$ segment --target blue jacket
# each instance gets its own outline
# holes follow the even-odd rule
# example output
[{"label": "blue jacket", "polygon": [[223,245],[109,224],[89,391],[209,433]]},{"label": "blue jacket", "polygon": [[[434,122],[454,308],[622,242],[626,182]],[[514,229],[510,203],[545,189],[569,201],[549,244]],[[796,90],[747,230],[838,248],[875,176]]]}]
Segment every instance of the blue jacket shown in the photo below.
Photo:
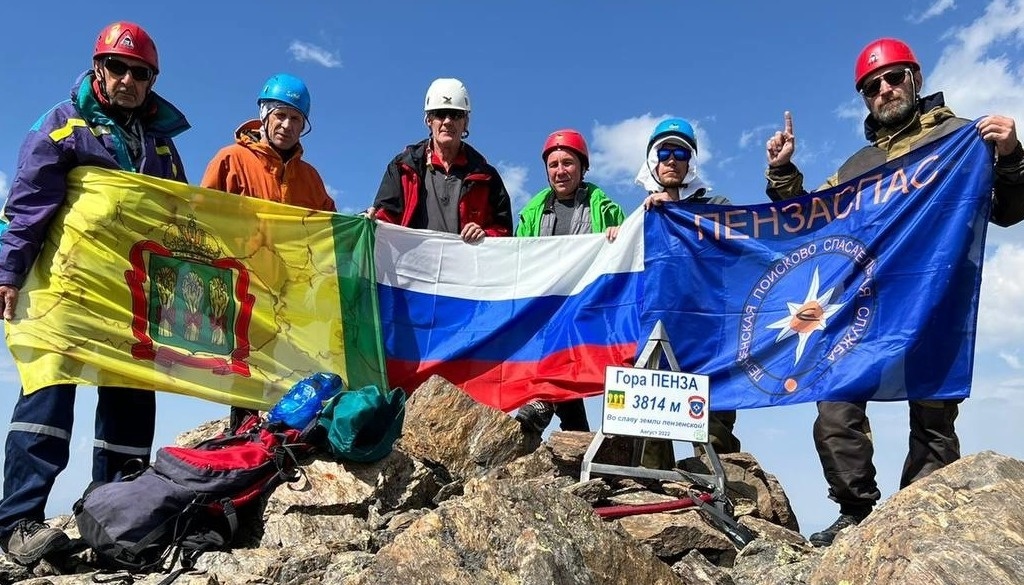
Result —
[{"label": "blue jacket", "polygon": [[93,73],[88,71],[79,77],[72,89],[70,99],[59,103],[37,121],[28,133],[19,152],[17,169],[3,214],[8,226],[0,238],[0,284],[21,287],[44,242],[51,220],[66,198],[66,174],[75,167],[85,165],[136,172],[157,177],[187,182],[180,157],[171,139],[190,127],[183,114],[166,100],[151,92],[144,106],[142,122],[144,136],[142,156],[136,161],[132,161],[120,127],[108,117],[93,91]]}]

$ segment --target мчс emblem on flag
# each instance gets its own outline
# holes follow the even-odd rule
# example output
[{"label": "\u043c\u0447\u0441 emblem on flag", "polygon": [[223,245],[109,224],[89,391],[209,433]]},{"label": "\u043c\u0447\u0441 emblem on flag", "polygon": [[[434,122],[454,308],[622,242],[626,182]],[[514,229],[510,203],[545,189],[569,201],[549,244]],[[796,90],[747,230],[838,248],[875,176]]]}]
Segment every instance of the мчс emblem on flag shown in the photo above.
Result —
[{"label": "\u043c\u0447\u0441 emblem on flag", "polygon": [[172,223],[166,228],[161,243],[151,240],[138,241],[130,249],[131,270],[125,272],[126,282],[131,291],[133,320],[132,331],[138,342],[132,348],[132,357],[164,364],[180,364],[221,374],[233,373],[249,377],[248,357],[250,349],[248,330],[255,299],[249,292],[249,274],[245,266],[235,259],[219,257],[222,251],[216,239],[197,225],[193,216],[185,223]]},{"label": "\u043c\u0447\u0441 emblem on flag", "polygon": [[863,242],[849,236],[837,235],[814,241],[787,253],[771,265],[754,284],[747,297],[739,324],[736,361],[756,387],[770,394],[792,393],[814,382],[864,338],[877,311],[874,278],[874,259]]}]

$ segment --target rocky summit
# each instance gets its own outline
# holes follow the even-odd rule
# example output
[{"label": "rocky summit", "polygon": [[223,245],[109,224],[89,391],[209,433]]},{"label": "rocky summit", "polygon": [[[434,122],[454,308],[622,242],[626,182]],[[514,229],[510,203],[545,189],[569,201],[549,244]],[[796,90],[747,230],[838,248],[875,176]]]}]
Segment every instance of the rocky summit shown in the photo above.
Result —
[{"label": "rocky summit", "polygon": [[[841,533],[831,548],[815,549],[800,535],[797,519],[779,482],[747,453],[722,455],[733,515],[757,538],[741,548],[713,523],[709,514],[691,506],[606,519],[594,511],[612,506],[662,504],[664,509],[701,491],[689,482],[594,474],[590,481],[580,482],[580,466],[592,433],[556,432],[545,442],[504,413],[479,404],[447,381],[435,376],[414,392],[408,401],[403,435],[392,454],[373,464],[342,463],[322,455],[303,462],[301,480],[281,485],[251,511],[230,550],[210,551],[199,556],[195,569],[179,575],[174,582],[185,585],[249,584],[328,585],[611,585],[698,584],[703,585],[1024,584],[1024,463],[989,451],[966,457],[899,492],[878,507],[864,522]],[[43,561],[28,569],[5,559],[0,564],[0,583],[53,584],[130,583],[158,585],[168,573],[133,575],[97,571],[91,551],[82,549],[57,566]],[[635,446],[632,439],[609,436],[595,456],[595,462],[628,466]],[[179,437],[178,444],[192,445],[219,432],[225,421],[214,421]],[[707,474],[709,462],[696,457],[676,462],[676,469]],[[48,520],[75,538],[78,534],[72,516]]]}]

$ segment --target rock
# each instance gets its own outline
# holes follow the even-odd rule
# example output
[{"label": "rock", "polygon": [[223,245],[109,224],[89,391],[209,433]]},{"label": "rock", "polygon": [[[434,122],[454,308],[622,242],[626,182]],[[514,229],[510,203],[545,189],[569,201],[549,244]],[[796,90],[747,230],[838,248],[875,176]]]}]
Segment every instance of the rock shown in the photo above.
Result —
[{"label": "rock", "polygon": [[535,435],[529,436],[523,433],[518,422],[503,412],[478,403],[456,386],[438,376],[432,376],[414,392],[407,402],[403,434],[398,447],[411,456],[441,464],[453,475],[465,480],[482,474],[495,467],[509,462],[536,449],[540,438]]},{"label": "rock", "polygon": [[689,585],[735,585],[734,581],[730,575],[710,562],[702,555],[695,551],[691,551],[672,566],[672,570],[678,575]]},{"label": "rock", "polygon": [[[820,561],[822,549],[816,549],[805,542],[793,542],[801,539],[784,538],[779,540],[769,537],[759,538],[745,547],[736,557],[730,572],[735,585],[795,585],[807,583],[809,577]],[[874,582],[865,580],[865,584]],[[765,521],[756,521],[760,524]]]},{"label": "rock", "polygon": [[[301,480],[279,486],[256,505],[238,510],[241,527],[231,550],[205,552],[198,558],[196,570],[179,576],[174,585],[290,584],[351,585],[429,584],[579,585],[624,584],[768,585],[1024,583],[1024,462],[989,452],[970,456],[930,475],[891,497],[860,525],[841,534],[831,548],[815,549],[802,537],[783,487],[748,453],[721,455],[729,495],[740,523],[757,536],[740,551],[696,507],[603,520],[594,507],[678,502],[697,493],[694,483],[597,474],[587,482],[579,482],[579,466],[593,433],[554,432],[546,444],[524,434],[510,416],[480,405],[443,379],[433,377],[410,398],[402,440],[390,455],[369,465],[340,462],[322,456],[303,461]],[[42,562],[28,569],[0,559],[0,584],[69,585],[92,583],[97,575],[94,552],[82,550],[59,562]],[[629,466],[634,440],[609,438],[594,459],[600,462]],[[179,437],[181,444],[193,444],[221,432],[227,421],[213,421]],[[690,457],[675,466],[695,474],[708,474],[708,461]],[[74,538],[79,536],[73,517],[61,516],[48,521]],[[158,585],[167,573],[140,576],[136,585]]]},{"label": "rock", "polygon": [[447,502],[415,522],[390,545],[378,552],[371,566],[349,581],[350,585],[404,585],[408,583],[454,585],[488,583],[517,583],[525,585],[642,583],[651,585],[685,583],[665,564],[660,562],[633,539],[596,517],[585,502],[560,490],[519,482],[501,480],[474,482],[467,486],[465,497]]},{"label": "rock", "polygon": [[1024,582],[1024,462],[987,451],[960,460],[904,488],[879,507],[861,524],[842,533],[824,555],[808,583],[819,585],[871,582],[880,585],[903,583],[1008,585]]},{"label": "rock", "polygon": [[[735,506],[735,512],[737,516],[749,515],[760,518],[787,528],[795,532],[799,532],[799,525],[789,500],[776,477],[764,471],[754,457],[748,453],[720,454],[720,459],[726,475],[726,494]],[[710,466],[706,459],[693,457],[679,462],[679,467],[693,473],[710,474]]]}]

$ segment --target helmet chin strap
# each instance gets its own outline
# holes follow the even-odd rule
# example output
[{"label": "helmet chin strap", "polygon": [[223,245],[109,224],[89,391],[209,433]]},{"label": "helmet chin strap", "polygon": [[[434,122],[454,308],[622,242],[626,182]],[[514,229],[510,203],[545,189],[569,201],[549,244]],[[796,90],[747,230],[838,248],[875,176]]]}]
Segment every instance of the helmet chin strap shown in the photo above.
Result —
[{"label": "helmet chin strap", "polygon": [[897,132],[901,132],[912,124],[919,109],[920,101],[919,89],[917,86],[913,70],[911,73],[910,86],[912,90],[912,99],[911,104],[912,106],[908,113],[904,124]]},{"label": "helmet chin strap", "polygon": [[914,111],[916,111],[920,100],[919,89],[916,85],[915,73],[917,72],[912,71],[911,74],[910,84],[912,89]]}]

